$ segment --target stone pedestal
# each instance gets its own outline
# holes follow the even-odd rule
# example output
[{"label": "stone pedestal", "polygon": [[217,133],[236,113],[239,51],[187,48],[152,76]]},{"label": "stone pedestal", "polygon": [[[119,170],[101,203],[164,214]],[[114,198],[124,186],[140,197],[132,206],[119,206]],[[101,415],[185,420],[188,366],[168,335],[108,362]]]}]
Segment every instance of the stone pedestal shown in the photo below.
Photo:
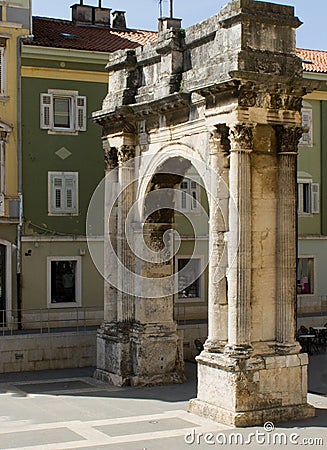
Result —
[{"label": "stone pedestal", "polygon": [[95,372],[96,378],[117,386],[123,386],[156,385],[174,383],[180,383],[185,381],[182,346],[184,337],[176,331],[176,326],[168,326],[164,324],[152,324],[142,325],[135,322],[131,324],[117,323],[106,324],[99,330],[97,338],[97,368]]},{"label": "stone pedestal", "polygon": [[313,417],[315,413],[313,408],[307,404],[307,368],[308,360],[306,354],[278,356],[259,356],[243,360],[230,358],[223,354],[215,354],[204,352],[197,358],[198,366],[198,397],[190,401],[189,412],[209,418],[215,421],[238,427],[261,425],[268,421],[277,422]]}]

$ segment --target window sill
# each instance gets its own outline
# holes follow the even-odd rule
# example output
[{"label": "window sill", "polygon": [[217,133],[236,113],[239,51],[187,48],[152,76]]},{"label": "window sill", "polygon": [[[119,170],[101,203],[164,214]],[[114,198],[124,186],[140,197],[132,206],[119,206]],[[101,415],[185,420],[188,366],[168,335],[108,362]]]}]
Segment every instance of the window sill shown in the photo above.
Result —
[{"label": "window sill", "polygon": [[60,212],[50,212],[49,211],[48,216],[55,217],[64,217],[79,216],[79,214],[78,212],[74,213]]},{"label": "window sill", "polygon": [[82,306],[80,301],[76,301],[78,302],[64,302],[52,303],[48,304],[49,309],[50,308],[54,308],[58,309],[63,308],[79,308]]},{"label": "window sill", "polygon": [[78,131],[54,130],[48,130],[48,134],[51,135],[65,135],[76,136],[80,133]]},{"label": "window sill", "polygon": [[204,302],[204,298],[200,297],[182,297],[180,298],[176,298],[175,303],[175,304],[180,303],[202,303]]}]

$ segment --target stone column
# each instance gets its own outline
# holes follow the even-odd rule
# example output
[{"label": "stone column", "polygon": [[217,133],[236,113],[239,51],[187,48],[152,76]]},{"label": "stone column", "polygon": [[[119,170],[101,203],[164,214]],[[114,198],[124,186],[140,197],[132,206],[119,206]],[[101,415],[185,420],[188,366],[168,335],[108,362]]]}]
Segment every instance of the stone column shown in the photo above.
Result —
[{"label": "stone column", "polygon": [[229,224],[228,255],[228,343],[224,351],[232,357],[248,357],[252,351],[250,338],[251,320],[251,308],[250,304],[251,288],[251,176],[251,153],[253,145],[253,129],[251,125],[243,125],[239,124],[230,129],[231,152],[230,159],[230,187]]},{"label": "stone column", "polygon": [[133,263],[133,255],[127,239],[127,217],[131,210],[133,203],[133,185],[134,167],[131,160],[135,155],[135,150],[133,146],[122,145],[118,150],[118,182],[119,194],[118,198],[117,251],[118,258],[121,264],[118,268],[117,316],[118,322],[131,322],[134,318],[133,279],[134,270]]},{"label": "stone column", "polygon": [[209,202],[210,219],[209,250],[210,259],[209,270],[208,297],[208,338],[204,346],[205,350],[211,352],[223,352],[225,346],[227,341],[228,325],[227,282],[226,274],[227,264],[227,243],[225,238],[228,227],[228,207],[229,195],[228,193],[229,151],[228,129],[225,124],[214,128],[211,133],[210,148],[210,160],[211,174]]},{"label": "stone column", "polygon": [[118,164],[117,153],[117,149],[110,146],[107,138],[103,138],[103,145],[105,160],[105,172],[106,176],[105,183],[105,206],[104,229],[104,296],[104,322],[113,322],[117,320],[117,291],[115,287],[107,281],[112,277],[117,278],[117,272],[113,273],[116,269],[116,265],[113,260],[113,255],[112,251],[109,251],[109,241],[110,239],[110,244],[117,252],[117,208],[111,208],[111,211],[108,211],[108,204],[113,205],[109,198],[114,195],[113,184],[113,178],[117,183],[117,170],[115,171]]},{"label": "stone column", "polygon": [[297,345],[295,341],[296,323],[295,313],[296,311],[296,259],[297,237],[297,197],[296,193],[297,179],[297,147],[302,131],[300,127],[292,126],[287,127],[283,126],[277,126],[278,152],[278,181],[277,232],[277,268],[276,339],[278,347],[283,347],[285,351],[289,351]]}]

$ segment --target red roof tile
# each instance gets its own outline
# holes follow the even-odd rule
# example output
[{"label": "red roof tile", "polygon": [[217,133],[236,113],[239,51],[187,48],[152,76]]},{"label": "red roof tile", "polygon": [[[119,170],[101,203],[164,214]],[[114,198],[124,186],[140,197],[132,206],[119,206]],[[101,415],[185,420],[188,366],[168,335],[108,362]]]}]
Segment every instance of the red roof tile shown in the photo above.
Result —
[{"label": "red roof tile", "polygon": [[297,56],[303,60],[303,70],[306,72],[327,73],[327,51],[323,51],[303,49],[297,49]]},{"label": "red roof tile", "polygon": [[57,19],[38,17],[33,17],[33,32],[34,38],[31,43],[31,45],[59,48],[66,48],[80,50],[106,52],[113,52],[120,49],[132,49],[157,39],[157,33],[152,31],[136,30],[131,29],[121,30],[90,26],[74,25],[71,21]]}]

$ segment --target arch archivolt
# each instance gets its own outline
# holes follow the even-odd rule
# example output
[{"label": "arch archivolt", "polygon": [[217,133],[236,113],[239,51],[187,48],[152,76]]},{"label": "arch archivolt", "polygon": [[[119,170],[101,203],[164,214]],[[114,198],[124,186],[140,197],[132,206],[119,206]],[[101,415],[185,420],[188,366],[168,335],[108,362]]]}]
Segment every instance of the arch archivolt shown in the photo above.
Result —
[{"label": "arch archivolt", "polygon": [[[161,167],[171,159],[178,158],[191,162],[189,163],[195,168],[201,179],[205,189],[209,191],[210,186],[209,167],[202,155],[198,149],[181,142],[177,142],[175,143],[169,143],[163,146],[157,151],[154,153],[144,154],[141,156],[138,174],[138,179],[139,181],[136,193],[136,199],[144,199],[148,190],[150,182],[160,167]],[[142,216],[143,202],[139,202],[139,212],[141,218]]]}]

